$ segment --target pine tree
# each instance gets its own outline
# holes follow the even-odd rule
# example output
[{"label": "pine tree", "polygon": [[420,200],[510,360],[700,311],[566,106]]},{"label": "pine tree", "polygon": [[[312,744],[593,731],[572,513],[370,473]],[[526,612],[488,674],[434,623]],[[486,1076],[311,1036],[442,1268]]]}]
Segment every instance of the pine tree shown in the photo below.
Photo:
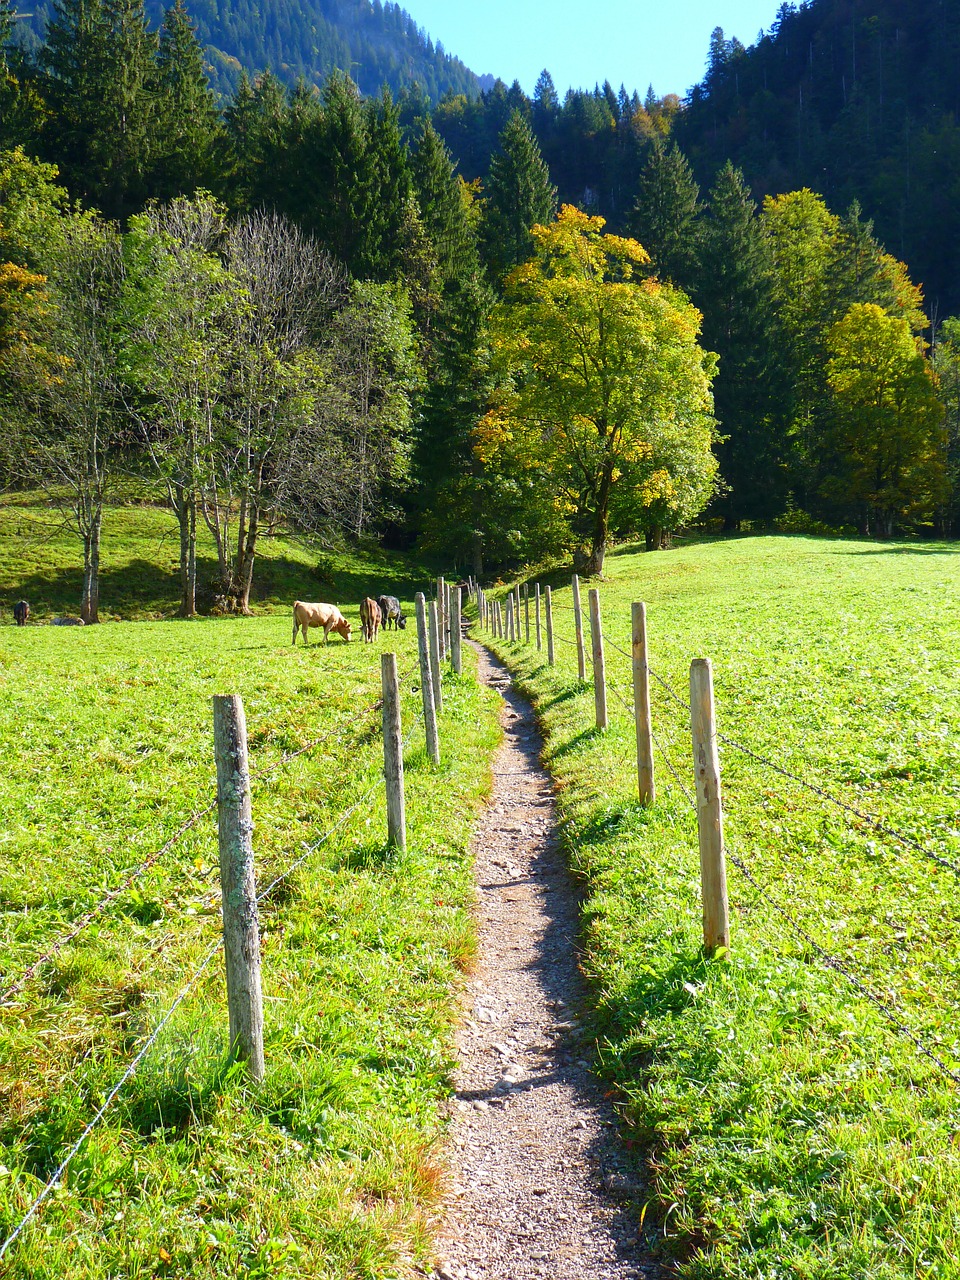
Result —
[{"label": "pine tree", "polygon": [[714,384],[715,412],[723,440],[717,447],[722,477],[730,488],[713,504],[728,528],[737,528],[743,519],[768,520],[784,511],[789,484],[789,391],[780,372],[769,248],[742,173],[728,162],[718,175],[708,200],[701,232],[698,279],[695,298],[704,315],[702,345],[720,355],[719,372]]},{"label": "pine tree", "polygon": [[141,204],[147,195],[147,176],[157,147],[155,61],[158,39],[149,31],[142,0],[57,0],[41,59],[46,75],[46,95],[50,118],[44,142],[48,157],[57,162],[71,192],[98,206],[107,217],[124,219]]},{"label": "pine tree", "polygon": [[655,272],[660,279],[687,289],[696,275],[698,216],[700,211],[699,190],[687,160],[674,143],[666,146],[659,136],[654,136],[649,155],[640,177],[639,189],[631,220],[631,231],[651,256]]},{"label": "pine tree", "polygon": [[492,159],[485,192],[481,233],[481,245],[485,262],[494,277],[501,277],[532,254],[533,243],[530,232],[534,225],[547,223],[553,218],[556,208],[556,188],[551,184],[549,172],[529,127],[520,113],[515,111],[499,138],[500,151]]},{"label": "pine tree", "polygon": [[411,174],[423,224],[436,250],[439,269],[444,281],[459,281],[475,277],[480,267],[476,239],[469,222],[461,189],[450,154],[429,119],[424,124],[417,147],[411,158]]},{"label": "pine tree", "polygon": [[222,135],[215,101],[204,66],[204,56],[184,1],[177,0],[166,12],[160,32],[157,65],[159,101],[160,149],[153,175],[153,194],[164,200],[180,195],[191,194],[200,187],[211,187],[215,182],[218,141]]}]

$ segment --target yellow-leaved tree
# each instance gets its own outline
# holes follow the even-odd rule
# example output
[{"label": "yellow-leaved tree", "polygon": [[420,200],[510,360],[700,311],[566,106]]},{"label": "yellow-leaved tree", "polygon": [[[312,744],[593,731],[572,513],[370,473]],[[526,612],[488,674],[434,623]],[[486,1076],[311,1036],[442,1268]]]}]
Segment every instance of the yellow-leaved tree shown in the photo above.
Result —
[{"label": "yellow-leaved tree", "polygon": [[834,399],[830,440],[837,459],[824,488],[827,497],[861,506],[863,532],[873,531],[884,537],[891,536],[897,520],[930,516],[946,492],[946,449],[943,408],[938,399],[933,377],[907,319],[888,315],[876,304],[854,304],[827,336],[828,353],[827,380]]},{"label": "yellow-leaved tree", "polygon": [[717,359],[698,345],[701,315],[682,292],[646,277],[647,254],[637,241],[603,234],[604,220],[565,205],[553,224],[533,228],[535,255],[507,277],[504,299],[493,317],[494,366],[497,376],[493,404],[476,429],[476,452],[483,465],[508,477],[526,474],[525,490],[563,521],[581,573],[600,573],[614,515],[617,530],[646,530],[649,545],[660,546],[660,534],[702,511],[715,488],[717,465],[711,448],[715,433],[710,387]]}]

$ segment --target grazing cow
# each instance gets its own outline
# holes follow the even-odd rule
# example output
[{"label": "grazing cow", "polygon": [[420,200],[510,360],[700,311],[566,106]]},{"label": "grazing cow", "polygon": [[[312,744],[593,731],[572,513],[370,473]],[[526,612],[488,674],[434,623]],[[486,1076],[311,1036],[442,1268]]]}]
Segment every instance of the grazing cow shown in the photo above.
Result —
[{"label": "grazing cow", "polygon": [[308,643],[308,627],[323,627],[325,644],[331,630],[336,632],[349,642],[352,629],[350,624],[337,607],[331,604],[296,601],[293,606],[293,638],[292,643],[296,643],[298,631],[302,628],[304,644]]},{"label": "grazing cow", "polygon": [[388,631],[390,620],[394,622],[395,628],[406,629],[406,619],[402,612],[399,600],[395,597],[383,595],[379,599],[378,603],[382,617],[383,628]]},{"label": "grazing cow", "polygon": [[52,625],[57,626],[84,626],[85,624],[82,618],[70,616],[55,617],[52,621]]},{"label": "grazing cow", "polygon": [[375,640],[381,624],[381,609],[377,602],[368,597],[361,602],[360,609],[360,614],[362,631],[365,642],[371,643]]},{"label": "grazing cow", "polygon": [[13,610],[16,626],[22,626],[26,625],[30,612],[29,603],[25,600],[20,600],[14,606]]}]

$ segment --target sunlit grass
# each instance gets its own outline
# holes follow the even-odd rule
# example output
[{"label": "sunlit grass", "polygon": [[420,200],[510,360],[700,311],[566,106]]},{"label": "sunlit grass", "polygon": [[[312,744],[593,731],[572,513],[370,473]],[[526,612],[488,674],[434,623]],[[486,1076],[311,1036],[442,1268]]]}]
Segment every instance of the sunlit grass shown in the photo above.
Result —
[{"label": "sunlit grass", "polygon": [[[379,711],[379,652],[386,645],[399,651],[405,732],[418,715],[415,629],[392,634],[375,647],[338,641],[293,648],[287,612],[252,619],[118,623],[78,630],[38,626],[0,629],[0,980],[4,991],[82,915],[214,795],[211,695],[239,691],[245,702],[254,771],[253,799],[258,885],[264,887],[374,787],[373,795],[262,906],[267,1077],[258,1090],[225,1064],[226,1016],[221,959],[215,960],[75,1160],[59,1190],[3,1263],[4,1275],[23,1277],[233,1276],[386,1277],[403,1276],[426,1257],[439,1176],[434,1151],[449,1080],[453,992],[475,948],[467,842],[498,734],[494,699],[478,688],[469,653],[463,678],[446,678],[440,767],[428,762],[419,725],[405,750],[409,850],[401,857],[386,848]],[[3,1005],[0,1019],[0,1236],[3,1240],[219,935],[216,832],[212,814],[195,827]],[[354,557],[348,571],[387,589],[385,562]],[[282,756],[326,733],[325,742],[287,764]],[[405,583],[415,572],[399,562]]]},{"label": "sunlit grass", "polygon": [[[548,735],[547,758],[559,782],[565,845],[587,884],[584,962],[595,982],[602,1061],[623,1092],[626,1123],[648,1144],[654,1199],[645,1226],[688,1277],[902,1277],[960,1275],[960,1099],[955,1085],[819,958],[801,934],[731,866],[732,952],[725,962],[702,958],[696,825],[687,800],[657,753],[658,804],[646,812],[636,802],[633,730],[628,710],[611,695],[609,731],[594,732],[592,688],[578,686],[573,646],[558,642],[556,668],[524,645],[499,645],[537,700]],[[719,731],[960,865],[960,557],[950,545],[888,545],[795,538],[742,538],[643,555],[628,547],[609,559],[601,592],[605,632],[619,649],[630,652],[630,601],[647,602],[652,667],[684,703],[691,657],[714,660]],[[960,1072],[960,885],[956,876],[721,742],[728,847],[815,942],[850,966],[901,1021],[953,1070]],[[686,711],[653,682],[655,732],[686,787],[692,789],[691,749]],[[611,685],[630,703],[630,663],[612,644],[606,654]],[[556,575],[557,634],[572,639],[569,579]]]}]

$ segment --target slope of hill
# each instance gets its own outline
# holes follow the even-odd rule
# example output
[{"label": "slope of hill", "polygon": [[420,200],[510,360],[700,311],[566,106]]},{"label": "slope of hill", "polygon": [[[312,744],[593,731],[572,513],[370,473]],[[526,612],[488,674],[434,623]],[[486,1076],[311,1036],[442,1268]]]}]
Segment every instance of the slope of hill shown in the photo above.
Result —
[{"label": "slope of hill", "polygon": [[[448,93],[476,96],[482,87],[480,78],[431,39],[398,4],[371,0],[235,0],[190,0],[188,7],[209,56],[212,83],[221,91],[229,91],[242,69],[254,74],[268,67],[291,84],[301,77],[318,85],[335,67],[349,72],[364,93],[377,93],[384,84],[394,92],[417,81],[433,101]],[[41,39],[53,4],[52,0],[42,0],[34,6],[29,28],[33,38]],[[162,0],[148,0],[147,12],[158,25],[165,5]]]},{"label": "slope of hill", "polygon": [[707,76],[694,90],[677,126],[677,139],[706,181],[728,157],[743,168],[757,196],[808,186],[823,193],[836,210],[859,198],[888,248],[909,263],[913,276],[923,282],[932,313],[941,315],[960,309],[960,124],[960,0],[938,0],[926,7],[907,0],[812,0],[798,8],[784,4],[771,30],[748,49],[715,31]]}]

